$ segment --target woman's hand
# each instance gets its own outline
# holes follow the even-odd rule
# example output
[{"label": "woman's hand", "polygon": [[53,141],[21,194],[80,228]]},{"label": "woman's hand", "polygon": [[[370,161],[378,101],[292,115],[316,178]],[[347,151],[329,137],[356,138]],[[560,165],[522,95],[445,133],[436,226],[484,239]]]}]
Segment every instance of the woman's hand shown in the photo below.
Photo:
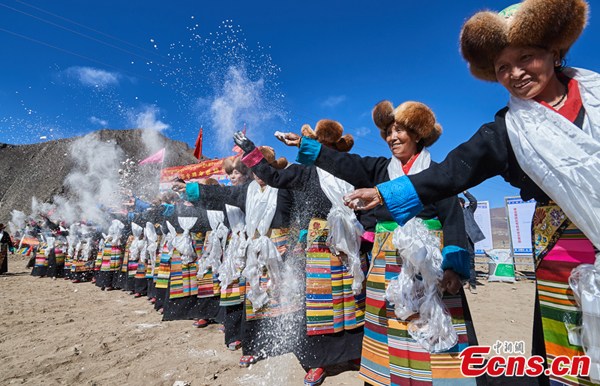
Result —
[{"label": "woman's hand", "polygon": [[378,192],[376,188],[363,188],[354,191],[344,197],[344,204],[354,210],[369,210],[374,208],[379,205],[383,204],[381,197]]},{"label": "woman's hand", "polygon": [[286,133],[276,132],[275,134],[276,138],[288,146],[292,146],[299,147],[302,137],[297,134],[293,133]]},{"label": "woman's hand", "polygon": [[461,287],[462,287],[462,283],[460,277],[454,270],[450,269],[446,269],[443,274],[442,280],[440,282],[440,286],[443,292],[447,292],[453,295],[455,295],[459,292]]},{"label": "woman's hand", "polygon": [[254,143],[248,138],[247,138],[243,132],[239,131],[235,133],[234,132],[233,139],[237,146],[243,150],[245,154],[247,154],[254,150],[256,147]]},{"label": "woman's hand", "polygon": [[171,189],[176,192],[184,192],[186,189],[186,184],[183,182],[175,181],[177,182],[173,182]]}]

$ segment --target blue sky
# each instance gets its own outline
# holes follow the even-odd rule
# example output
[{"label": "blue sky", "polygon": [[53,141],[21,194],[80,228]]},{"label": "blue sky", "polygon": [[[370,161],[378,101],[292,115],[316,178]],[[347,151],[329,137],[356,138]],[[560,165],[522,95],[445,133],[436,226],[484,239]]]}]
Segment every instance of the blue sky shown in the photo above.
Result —
[{"label": "blue sky", "polygon": [[[271,136],[274,131],[298,131],[303,123],[315,124],[320,118],[338,119],[357,141],[353,152],[373,156],[389,156],[389,151],[371,120],[370,110],[379,100],[390,99],[395,105],[407,100],[423,101],[433,109],[445,132],[431,149],[434,160],[441,161],[452,148],[464,141],[507,102],[507,92],[498,85],[472,79],[458,51],[458,35],[464,19],[482,8],[501,10],[515,0],[401,2],[381,1],[374,5],[364,1],[244,1],[216,2],[183,0],[168,2],[160,1],[0,0],[0,142],[23,144],[79,135],[103,128],[123,129],[138,127],[157,130],[171,138],[194,144],[199,126],[205,127],[204,154],[213,158],[230,154],[232,131],[248,124],[248,136],[257,143],[274,146],[278,154],[294,159],[294,150],[285,148]],[[600,57],[597,47],[600,28],[592,10],[590,24],[568,55],[568,64],[599,71]],[[493,207],[503,206],[503,197],[518,193],[497,177],[471,190],[481,200],[490,200]]]}]

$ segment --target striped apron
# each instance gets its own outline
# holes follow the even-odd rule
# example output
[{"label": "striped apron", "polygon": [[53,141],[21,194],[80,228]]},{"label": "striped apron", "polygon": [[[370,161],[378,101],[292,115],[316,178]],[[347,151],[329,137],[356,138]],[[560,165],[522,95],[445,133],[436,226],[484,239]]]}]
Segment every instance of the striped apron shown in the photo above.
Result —
[{"label": "striped apron", "polygon": [[198,268],[195,262],[188,264],[183,264],[180,252],[175,249],[171,257],[169,293],[169,299],[176,299],[192,296],[196,296],[198,293],[198,289],[196,277]]},{"label": "striped apron", "polygon": [[[551,203],[547,205],[537,205],[532,223],[533,233],[533,243],[536,266],[537,289],[542,320],[543,332],[547,361],[549,368],[556,356],[566,356],[570,357],[585,355],[581,346],[573,344],[569,341],[566,322],[579,327],[581,320],[581,311],[575,301],[573,293],[568,282],[572,269],[581,264],[595,264],[595,251],[593,245],[577,227],[571,222],[557,205]],[[592,385],[588,377],[580,377],[568,375],[562,376],[552,375],[549,380],[554,384],[577,385]]]},{"label": "striped apron", "polygon": [[[211,298],[220,294],[220,283],[216,275],[213,275],[213,271],[210,267],[201,277],[197,277],[197,294],[199,298]],[[194,240],[193,236],[194,245],[197,255],[200,259],[209,241],[209,237],[212,231],[207,231],[205,237],[200,236],[203,235],[199,232]]]},{"label": "striped apron", "polygon": [[[364,324],[366,291],[354,296],[352,289],[353,277],[344,265],[340,257],[332,254],[327,243],[329,231],[327,220],[313,218],[309,224],[307,238],[306,263],[306,301],[307,335],[314,335],[331,334],[354,329]],[[363,266],[367,262],[363,260]]]},{"label": "striped apron", "polygon": [[43,242],[39,244],[39,246],[36,253],[35,262],[35,267],[43,267],[47,268],[48,266],[48,260],[45,251],[47,247],[47,243]]},{"label": "striped apron", "polygon": [[[375,241],[373,249],[373,260],[367,278],[367,291],[365,325],[361,363],[359,377],[371,385],[433,386],[476,385],[476,378],[464,378],[460,371],[459,353],[468,346],[470,340],[467,331],[461,295],[444,295],[442,300],[450,314],[458,336],[458,343],[449,350],[441,353],[429,353],[408,334],[408,322],[396,318],[394,309],[384,297],[389,281],[400,274],[402,261],[392,243],[393,231],[398,224],[391,222],[377,224]],[[439,221],[428,220],[424,223],[439,237],[442,245],[442,233]],[[410,319],[418,317],[414,314]]]}]

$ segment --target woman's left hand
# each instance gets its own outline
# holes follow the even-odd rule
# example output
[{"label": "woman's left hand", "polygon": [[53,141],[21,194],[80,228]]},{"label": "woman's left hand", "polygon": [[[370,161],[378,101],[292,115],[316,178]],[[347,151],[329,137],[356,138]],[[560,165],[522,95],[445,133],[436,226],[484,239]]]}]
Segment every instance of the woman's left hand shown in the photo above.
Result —
[{"label": "woman's left hand", "polygon": [[295,147],[299,147],[301,142],[302,137],[300,135],[293,133],[277,133],[280,135],[276,135],[276,138],[287,145],[288,146]]},{"label": "woman's left hand", "polygon": [[344,204],[354,210],[369,210],[374,208],[382,204],[380,196],[375,188],[362,188],[354,191],[350,193],[343,197]]},{"label": "woman's left hand", "polygon": [[440,286],[443,292],[447,292],[453,295],[455,295],[459,292],[461,287],[462,287],[462,283],[460,277],[454,270],[450,269],[446,269],[443,274],[442,280],[440,282]]},{"label": "woman's left hand", "polygon": [[177,181],[173,183],[171,187],[172,190],[178,192],[185,192],[186,188],[186,186],[185,182],[181,182]]}]

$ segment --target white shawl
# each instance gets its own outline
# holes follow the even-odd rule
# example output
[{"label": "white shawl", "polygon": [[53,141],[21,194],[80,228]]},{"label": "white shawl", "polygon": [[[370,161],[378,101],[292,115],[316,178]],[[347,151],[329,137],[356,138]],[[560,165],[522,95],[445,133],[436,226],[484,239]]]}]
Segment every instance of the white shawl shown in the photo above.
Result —
[{"label": "white shawl", "polygon": [[558,204],[568,217],[590,240],[596,247],[600,249],[600,75],[587,70],[571,68],[565,70],[566,75],[574,78],[578,81],[582,100],[586,114],[582,131],[561,115],[533,100],[524,100],[510,96],[509,109],[506,115],[506,124],[511,145],[521,168],[548,196]]}]

